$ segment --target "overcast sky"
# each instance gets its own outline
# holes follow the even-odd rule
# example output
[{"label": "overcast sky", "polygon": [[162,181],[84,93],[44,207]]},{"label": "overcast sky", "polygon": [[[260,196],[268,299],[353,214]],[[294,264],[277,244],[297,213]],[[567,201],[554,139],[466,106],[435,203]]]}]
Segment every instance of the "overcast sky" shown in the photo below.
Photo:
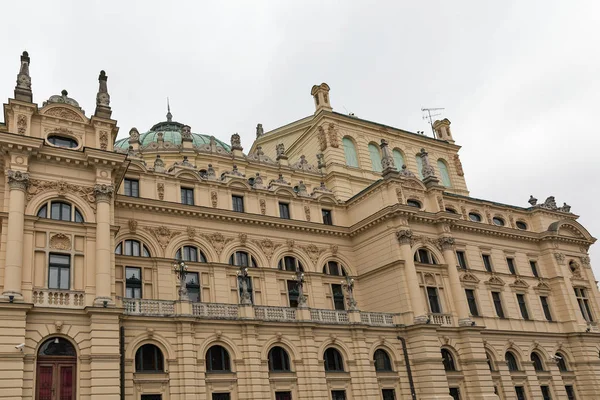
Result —
[{"label": "overcast sky", "polygon": [[[0,97],[12,97],[21,51],[29,50],[34,98],[38,104],[65,88],[89,114],[94,111],[99,69],[106,69],[114,119],[118,119],[121,138],[134,126],[142,132],[166,117],[166,96],[170,96],[173,119],[190,125],[195,133],[209,133],[227,142],[233,132],[241,133],[243,146],[249,150],[259,121],[267,131],[314,112],[311,85],[328,82],[332,106],[338,112],[354,112],[357,116],[412,131],[430,131],[422,118],[421,107],[445,107],[443,116],[451,119],[454,138],[463,147],[460,153],[472,196],[526,207],[530,193],[541,201],[554,194],[559,205],[566,201],[594,237],[600,235],[598,212],[600,167],[600,135],[595,125],[600,105],[600,1],[338,1],[186,1],[103,1],[3,2],[3,34],[0,39],[3,56],[0,66]],[[600,279],[600,244],[590,248],[595,274]]]}]

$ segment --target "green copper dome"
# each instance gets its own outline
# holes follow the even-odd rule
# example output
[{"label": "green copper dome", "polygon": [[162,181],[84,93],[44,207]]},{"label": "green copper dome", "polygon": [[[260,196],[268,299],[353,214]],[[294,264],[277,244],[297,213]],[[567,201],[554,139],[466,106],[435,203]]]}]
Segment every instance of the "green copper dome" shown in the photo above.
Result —
[{"label": "green copper dome", "polygon": [[[147,132],[140,134],[139,142],[141,148],[142,148],[153,142],[158,142],[158,133],[161,132],[165,143],[171,143],[174,145],[182,145],[182,131],[185,125],[178,122],[172,121],[168,118],[170,120],[156,124]],[[201,146],[210,143],[211,136],[209,135],[191,133],[194,146]],[[129,138],[123,138],[116,141],[114,145],[115,150],[121,149],[126,151],[129,147]],[[231,152],[230,146],[227,144],[215,138],[215,144],[221,147],[228,152]]]}]

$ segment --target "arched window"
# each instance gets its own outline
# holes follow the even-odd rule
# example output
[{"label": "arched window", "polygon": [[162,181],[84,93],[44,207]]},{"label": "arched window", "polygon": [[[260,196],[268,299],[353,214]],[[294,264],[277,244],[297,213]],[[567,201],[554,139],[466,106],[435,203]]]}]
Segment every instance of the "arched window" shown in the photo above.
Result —
[{"label": "arched window", "polygon": [[371,160],[372,166],[372,170],[376,172],[382,172],[381,155],[379,149],[379,148],[376,144],[372,143],[368,144],[368,148]]},{"label": "arched window", "polygon": [[229,263],[230,265],[250,267],[257,267],[254,257],[247,252],[243,251],[236,251],[230,256]]},{"label": "arched window", "polygon": [[505,354],[505,360],[507,364],[509,371],[513,372],[515,371],[519,371],[519,367],[515,356],[511,351],[507,351]]},{"label": "arched window", "polygon": [[423,163],[422,158],[418,155],[416,155],[417,173],[417,174],[421,180],[423,179],[423,175],[422,171],[423,167]]},{"label": "arched window", "polygon": [[83,223],[84,219],[79,209],[75,207],[68,203],[61,201],[52,201],[47,203],[40,207],[37,213],[37,216],[43,218],[48,218],[56,220],[78,222]]},{"label": "arched window", "polygon": [[160,349],[156,346],[152,344],[145,344],[138,349],[135,356],[135,364],[136,372],[151,373],[164,371],[164,364],[163,355]]},{"label": "arched window", "polygon": [[137,240],[132,239],[128,239],[121,242],[116,246],[115,250],[115,254],[120,255],[140,257],[150,257],[150,253],[147,248],[144,244]]},{"label": "arched window", "polygon": [[542,361],[540,357],[536,352],[532,352],[530,356],[530,360],[532,361],[535,371],[538,372],[544,371],[544,367]]},{"label": "arched window", "polygon": [[375,351],[374,356],[375,368],[377,372],[393,371],[392,366],[391,360],[388,354],[385,350],[379,349]]},{"label": "arched window", "polygon": [[73,357],[77,355],[74,347],[69,341],[62,338],[54,337],[56,338],[51,338],[45,341],[40,347],[38,351],[38,356],[52,356]]},{"label": "arched window", "polygon": [[219,345],[215,345],[208,350],[206,354],[206,366],[207,372],[231,372],[230,359],[229,354],[225,348]]},{"label": "arched window", "polygon": [[402,166],[405,165],[404,157],[400,151],[396,149],[394,149],[392,153],[396,168],[400,171],[402,170]]},{"label": "arched window", "polygon": [[287,372],[291,371],[290,362],[288,354],[282,347],[277,346],[272,348],[269,352],[268,356],[269,362],[269,371],[274,372]]},{"label": "arched window", "polygon": [[431,252],[431,251],[425,248],[421,248],[417,250],[417,251],[414,255],[414,261],[425,264],[437,264],[437,261],[435,257]]},{"label": "arched window", "polygon": [[343,358],[339,351],[334,348],[328,348],[324,354],[325,367],[325,371],[332,372],[344,372]]},{"label": "arched window", "polygon": [[329,261],[323,268],[323,273],[328,275],[341,276],[347,276],[346,270],[345,269],[342,265],[335,261]]},{"label": "arched window", "polygon": [[278,270],[297,272],[297,271],[304,272],[303,266],[302,266],[301,262],[294,257],[290,256],[286,256],[280,260],[278,264]]},{"label": "arched window", "polygon": [[561,353],[556,353],[555,355],[555,359],[560,372],[568,372],[568,369],[565,356]]},{"label": "arched window", "polygon": [[445,349],[441,349],[442,360],[444,367],[445,371],[456,371],[456,367],[453,355],[452,354],[449,350]]},{"label": "arched window", "polygon": [[415,207],[416,208],[421,209],[422,205],[421,205],[420,201],[412,199],[408,199],[406,204],[409,206]]},{"label": "arched window", "polygon": [[55,146],[59,147],[72,148],[76,148],[78,145],[77,141],[71,138],[62,136],[54,135],[52,135],[47,138],[48,142]]},{"label": "arched window", "polygon": [[355,146],[352,140],[348,137],[344,137],[342,140],[344,151],[346,163],[349,166],[354,167],[358,167],[358,160]]},{"label": "arched window", "polygon": [[194,246],[186,245],[179,249],[176,253],[176,259],[185,261],[196,262],[200,262],[207,263],[206,258],[203,252]]},{"label": "arched window", "polygon": [[492,356],[486,351],[485,353],[486,355],[486,359],[488,366],[489,370],[492,372],[496,371],[494,369],[494,368],[492,360]]},{"label": "arched window", "polygon": [[452,187],[450,177],[447,165],[445,161],[441,159],[437,160],[437,165],[443,185],[446,187]]}]

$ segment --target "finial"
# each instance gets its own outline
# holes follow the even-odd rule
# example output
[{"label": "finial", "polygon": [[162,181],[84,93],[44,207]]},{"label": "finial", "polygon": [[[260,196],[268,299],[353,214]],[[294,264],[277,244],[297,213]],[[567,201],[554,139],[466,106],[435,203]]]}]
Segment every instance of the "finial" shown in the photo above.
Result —
[{"label": "finial", "polygon": [[169,98],[167,96],[167,104],[168,112],[166,116],[167,117],[167,121],[170,122],[172,121],[172,114],[171,114]]},{"label": "finial", "polygon": [[99,117],[106,118],[110,118],[112,112],[110,106],[110,96],[108,92],[107,85],[107,81],[108,77],[105,71],[101,69],[98,79],[99,83],[99,87],[96,99],[96,109],[94,115]]},{"label": "finial", "polygon": [[31,78],[29,74],[29,69],[30,59],[26,50],[22,54],[20,59],[21,63],[19,72],[17,78],[14,94],[15,99],[23,101],[32,102]]}]

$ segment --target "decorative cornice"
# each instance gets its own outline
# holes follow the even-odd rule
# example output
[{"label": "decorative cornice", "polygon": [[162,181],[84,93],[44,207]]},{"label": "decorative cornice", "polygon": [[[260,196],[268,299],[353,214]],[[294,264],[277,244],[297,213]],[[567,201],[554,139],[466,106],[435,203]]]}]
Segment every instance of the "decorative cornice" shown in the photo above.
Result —
[{"label": "decorative cornice", "polygon": [[26,191],[29,185],[30,181],[30,176],[28,172],[17,171],[9,169],[7,172],[8,182],[10,190],[14,189],[19,190]]}]

